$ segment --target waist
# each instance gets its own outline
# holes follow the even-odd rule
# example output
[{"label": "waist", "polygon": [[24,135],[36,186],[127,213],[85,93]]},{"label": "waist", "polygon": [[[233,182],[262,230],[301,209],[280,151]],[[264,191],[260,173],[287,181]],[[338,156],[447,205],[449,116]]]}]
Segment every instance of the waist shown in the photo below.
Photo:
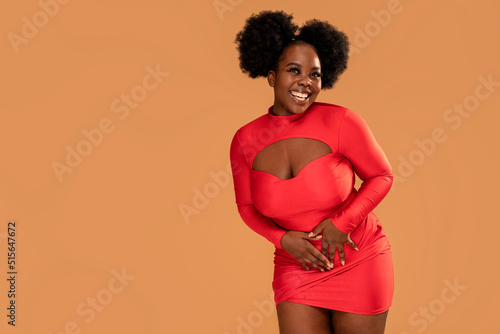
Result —
[{"label": "waist", "polygon": [[357,190],[353,187],[351,192],[345,200],[337,205],[327,207],[323,209],[316,208],[312,210],[294,214],[294,216],[290,218],[272,218],[274,222],[282,228],[286,230],[300,231],[309,232],[313,229],[320,223],[324,220],[335,215],[343,210],[348,207],[351,202],[357,194]]},{"label": "waist", "polygon": [[[350,235],[351,240],[356,244],[359,250],[358,251],[354,250],[351,246],[345,243],[344,248],[346,263],[350,261],[358,262],[381,253],[387,250],[390,250],[390,244],[383,228],[375,214],[371,211],[368,216],[362,221]],[[275,248],[274,256],[274,261],[275,265],[280,266],[287,265],[300,266],[299,262],[289,254],[286,250]],[[308,240],[320,253],[322,249],[322,239],[316,240]],[[335,252],[334,265],[341,265],[337,249]]]}]

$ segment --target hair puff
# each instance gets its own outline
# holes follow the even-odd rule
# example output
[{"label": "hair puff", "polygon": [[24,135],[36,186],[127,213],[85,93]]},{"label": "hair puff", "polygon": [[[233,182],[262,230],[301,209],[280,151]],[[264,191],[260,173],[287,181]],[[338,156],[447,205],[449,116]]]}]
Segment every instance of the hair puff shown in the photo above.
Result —
[{"label": "hair puff", "polygon": [[264,77],[268,76],[268,71],[274,68],[283,50],[294,39],[298,26],[292,23],[293,16],[281,11],[270,11],[266,10],[256,14],[252,14],[246,21],[244,28],[237,35],[235,41],[238,45],[240,67],[244,73],[248,74],[251,78]]},{"label": "hair puff", "polygon": [[307,21],[300,29],[299,33],[296,37],[297,40],[301,40],[313,46],[318,55],[321,64],[323,76],[322,77],[322,89],[327,89],[332,88],[339,77],[347,68],[347,64],[349,56],[349,43],[347,35],[327,22],[314,19]]}]

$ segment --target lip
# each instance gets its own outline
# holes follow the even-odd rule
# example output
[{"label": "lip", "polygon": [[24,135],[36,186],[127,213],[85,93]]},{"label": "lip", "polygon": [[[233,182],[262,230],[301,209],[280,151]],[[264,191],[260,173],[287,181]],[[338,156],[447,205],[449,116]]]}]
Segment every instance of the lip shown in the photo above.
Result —
[{"label": "lip", "polygon": [[[307,103],[308,102],[310,97],[312,94],[313,93],[304,92],[302,93],[307,94],[308,94],[308,97],[303,101],[296,99],[291,92],[290,90],[289,93],[289,94],[295,102],[302,105]],[[299,92],[301,91],[296,91]]]}]

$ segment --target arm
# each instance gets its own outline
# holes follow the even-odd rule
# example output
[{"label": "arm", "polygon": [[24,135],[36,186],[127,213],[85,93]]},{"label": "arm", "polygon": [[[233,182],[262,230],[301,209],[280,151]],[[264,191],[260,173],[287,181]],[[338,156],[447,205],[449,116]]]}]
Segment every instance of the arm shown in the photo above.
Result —
[{"label": "arm", "polygon": [[347,158],[351,163],[354,170],[361,180],[363,181],[354,198],[346,208],[331,219],[334,225],[342,232],[349,235],[367,215],[379,204],[389,191],[393,182],[393,177],[392,168],[385,154],[375,138],[365,120],[360,116],[351,110],[347,110],[340,127],[339,134],[339,152]]},{"label": "arm", "polygon": [[243,221],[254,231],[266,238],[271,242],[279,249],[283,249],[281,245],[281,238],[287,231],[281,228],[277,225],[269,218],[261,214],[255,207],[252,201],[250,188],[251,182],[251,171],[248,166],[244,152],[239,139],[238,133],[236,133],[232,141],[230,149],[230,157],[234,186],[236,202],[238,211]]}]

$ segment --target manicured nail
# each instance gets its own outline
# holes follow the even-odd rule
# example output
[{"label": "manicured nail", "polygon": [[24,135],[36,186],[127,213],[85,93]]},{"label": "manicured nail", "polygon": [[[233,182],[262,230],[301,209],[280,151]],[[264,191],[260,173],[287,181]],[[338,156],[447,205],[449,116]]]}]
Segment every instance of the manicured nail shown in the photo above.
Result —
[{"label": "manicured nail", "polygon": [[345,264],[345,261],[343,259],[341,262],[342,266],[346,265]]},{"label": "manicured nail", "polygon": [[313,232],[310,232],[308,236],[309,237],[313,237]]}]

